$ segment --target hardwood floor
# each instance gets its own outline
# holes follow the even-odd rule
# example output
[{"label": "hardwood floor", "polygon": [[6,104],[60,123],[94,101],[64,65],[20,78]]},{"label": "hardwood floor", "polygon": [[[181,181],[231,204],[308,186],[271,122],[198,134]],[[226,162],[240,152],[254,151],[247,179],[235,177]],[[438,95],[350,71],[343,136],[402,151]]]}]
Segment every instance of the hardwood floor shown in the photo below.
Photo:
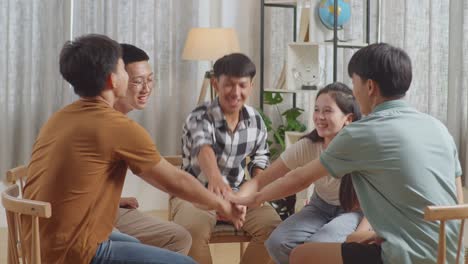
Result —
[{"label": "hardwood floor", "polygon": [[[239,263],[240,259],[239,254],[240,247],[238,243],[228,243],[224,244],[211,244],[210,246],[214,264],[235,264]],[[7,228],[0,228],[0,264],[6,263],[7,253]],[[150,211],[149,214],[157,216],[167,220],[167,211]],[[468,226],[465,226],[464,239],[466,242],[468,238]],[[465,193],[465,197],[468,197],[468,193]]]},{"label": "hardwood floor", "polygon": [[[239,255],[240,245],[237,243],[227,243],[225,244],[214,244],[210,245],[212,255],[214,264],[235,264],[239,263],[240,259]],[[0,228],[0,263],[2,264],[7,262],[7,228]],[[151,211],[150,214],[160,217],[167,220],[167,211]]]},{"label": "hardwood floor", "polygon": [[0,228],[0,263],[7,263],[7,228]]}]

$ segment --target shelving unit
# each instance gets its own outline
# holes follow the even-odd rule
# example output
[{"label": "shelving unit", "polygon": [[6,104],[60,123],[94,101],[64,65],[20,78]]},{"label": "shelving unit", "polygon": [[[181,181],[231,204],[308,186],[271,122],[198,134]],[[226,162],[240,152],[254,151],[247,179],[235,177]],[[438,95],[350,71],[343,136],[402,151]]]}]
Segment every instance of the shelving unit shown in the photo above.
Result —
[{"label": "shelving unit", "polygon": [[369,45],[370,41],[370,0],[366,0],[366,42],[361,44],[357,43],[345,43],[343,42],[339,43],[338,36],[338,29],[337,25],[338,16],[337,11],[338,13],[338,1],[336,0],[334,2],[334,17],[333,40],[333,82],[337,82],[337,58],[338,48],[361,48]]},{"label": "shelving unit", "polygon": [[260,53],[260,109],[263,110],[264,93],[265,91],[270,92],[287,93],[291,93],[293,98],[293,107],[297,106],[296,105],[296,95],[295,91],[291,91],[276,89],[264,89],[264,73],[265,65],[264,50],[265,42],[264,44],[265,29],[265,25],[264,21],[265,17],[265,7],[275,7],[292,9],[293,13],[293,41],[296,41],[297,34],[296,30],[297,26],[297,1],[293,0],[277,1],[261,0],[261,22]]},{"label": "shelving unit", "polygon": [[[310,92],[310,90],[269,89],[264,87],[265,51],[265,7],[269,7],[288,8],[293,10],[293,41],[295,42],[297,38],[297,34],[296,30],[297,26],[297,0],[261,0],[261,21],[260,52],[260,82],[259,80],[260,88],[260,109],[263,110],[264,92],[268,92],[287,93],[292,94],[293,102],[293,107],[296,107],[296,97],[297,93]],[[353,49],[365,47],[369,44],[370,40],[370,0],[366,0],[366,28],[365,41],[364,43],[348,42],[339,42],[337,22],[338,1],[334,1],[334,19],[333,38],[332,42],[333,48],[333,81],[337,82],[337,70],[338,48],[349,48]]]}]

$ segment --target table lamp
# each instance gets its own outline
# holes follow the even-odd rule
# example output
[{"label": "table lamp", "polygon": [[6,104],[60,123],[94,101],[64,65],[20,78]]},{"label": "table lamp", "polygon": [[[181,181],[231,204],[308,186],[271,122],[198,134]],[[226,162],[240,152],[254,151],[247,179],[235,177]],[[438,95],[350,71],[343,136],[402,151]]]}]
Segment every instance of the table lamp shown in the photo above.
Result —
[{"label": "table lamp", "polygon": [[[210,61],[212,63],[223,56],[228,54],[238,52],[240,51],[238,38],[235,30],[231,28],[193,28],[189,31],[182,55],[183,60]],[[214,98],[214,93],[211,87],[212,70],[211,69],[205,73],[205,74],[197,104],[200,105],[204,100],[208,86],[210,84],[210,97],[212,101]]]}]

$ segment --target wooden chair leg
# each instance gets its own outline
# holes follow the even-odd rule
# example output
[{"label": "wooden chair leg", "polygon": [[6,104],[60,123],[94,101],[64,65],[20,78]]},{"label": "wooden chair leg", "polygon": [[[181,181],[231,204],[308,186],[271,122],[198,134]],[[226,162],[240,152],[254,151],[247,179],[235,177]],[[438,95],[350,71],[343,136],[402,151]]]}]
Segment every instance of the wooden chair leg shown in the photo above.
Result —
[{"label": "wooden chair leg", "polygon": [[464,229],[465,219],[462,219],[461,221],[460,232],[458,242],[457,248],[456,263],[459,263],[461,253],[463,238],[464,233]]},{"label": "wooden chair leg", "polygon": [[245,242],[240,242],[240,258],[241,260],[243,255],[244,255],[247,245],[247,243]]},{"label": "wooden chair leg", "polygon": [[446,247],[445,228],[445,221],[441,219],[440,224],[439,240],[438,255],[437,264],[445,264],[446,258]]},{"label": "wooden chair leg", "polygon": [[15,217],[11,212],[7,212],[7,224],[9,225],[8,232],[8,262],[10,264],[19,264],[18,247],[17,248],[18,243],[17,238],[18,235],[16,231],[16,224]]},{"label": "wooden chair leg", "polygon": [[464,263],[467,264],[468,264],[468,248],[465,248],[464,259]]}]

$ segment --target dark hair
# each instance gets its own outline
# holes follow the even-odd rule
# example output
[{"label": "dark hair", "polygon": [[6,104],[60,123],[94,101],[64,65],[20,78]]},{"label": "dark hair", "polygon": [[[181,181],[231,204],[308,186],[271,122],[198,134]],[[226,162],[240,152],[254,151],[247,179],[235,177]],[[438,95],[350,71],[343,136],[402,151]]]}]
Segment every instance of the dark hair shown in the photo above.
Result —
[{"label": "dark hair", "polygon": [[76,94],[83,97],[91,97],[99,95],[105,87],[106,80],[111,72],[115,72],[118,61],[121,56],[121,49],[119,44],[115,41],[104,35],[92,34],[77,37],[74,41],[67,41],[61,50],[59,63],[60,65],[60,72],[65,80],[67,80],[73,87]]},{"label": "dark hair", "polygon": [[347,174],[342,177],[340,184],[339,193],[339,199],[341,207],[343,208],[345,212],[349,212],[359,210],[360,206],[354,187],[353,188],[352,176],[351,174]]},{"label": "dark hair", "polygon": [[147,53],[141,49],[133,45],[124,43],[120,44],[122,51],[122,58],[124,62],[125,65],[135,62],[145,61],[149,61],[149,57]]},{"label": "dark hair", "polygon": [[385,43],[378,43],[376,44],[372,44],[357,51],[352,57],[348,65],[348,73],[351,78],[354,73],[364,80],[371,79],[377,83],[380,89],[381,95],[388,98],[399,98],[405,95],[410,86],[412,78],[412,71],[411,60],[405,51]]},{"label": "dark hair", "polygon": [[252,79],[256,73],[256,68],[254,64],[249,57],[243,54],[239,53],[231,53],[233,54],[226,55],[216,61],[213,67],[214,75],[217,79],[222,75],[230,76],[235,77],[244,77],[248,76]]},{"label": "dark hair", "polygon": [[[357,103],[354,97],[351,89],[346,85],[340,82],[336,82],[327,85],[318,92],[316,96],[316,100],[322,94],[327,94],[331,96],[335,101],[340,110],[345,114],[353,114],[352,122],[358,120],[362,117]],[[303,137],[309,139],[313,142],[323,142],[324,139],[318,135],[316,128],[313,131]]]}]

